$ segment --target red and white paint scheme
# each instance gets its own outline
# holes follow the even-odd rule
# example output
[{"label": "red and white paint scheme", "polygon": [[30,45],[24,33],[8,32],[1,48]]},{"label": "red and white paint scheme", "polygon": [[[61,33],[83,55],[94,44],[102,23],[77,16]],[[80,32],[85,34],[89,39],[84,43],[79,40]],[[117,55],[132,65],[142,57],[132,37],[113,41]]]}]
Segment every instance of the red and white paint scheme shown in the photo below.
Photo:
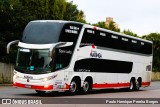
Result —
[{"label": "red and white paint scheme", "polygon": [[152,42],[150,41],[118,33],[97,27],[89,25],[71,21],[51,20],[38,20],[29,22],[24,31],[23,36],[21,41],[17,40],[8,43],[7,47],[7,51],[9,54],[10,46],[16,43],[18,44],[18,49],[15,69],[13,79],[13,87],[27,88],[35,90],[39,93],[44,93],[50,91],[68,91],[72,94],[75,94],[79,92],[87,93],[93,89],[106,89],[111,88],[116,89],[123,88],[127,88],[133,91],[139,90],[141,87],[145,87],[149,86],[151,81],[152,61],[153,54],[152,53]]}]

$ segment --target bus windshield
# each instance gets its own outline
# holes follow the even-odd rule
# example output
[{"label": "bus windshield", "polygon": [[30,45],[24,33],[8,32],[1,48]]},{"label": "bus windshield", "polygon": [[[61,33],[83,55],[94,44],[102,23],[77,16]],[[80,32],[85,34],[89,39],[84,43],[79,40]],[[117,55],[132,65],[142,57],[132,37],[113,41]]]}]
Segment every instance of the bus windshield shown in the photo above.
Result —
[{"label": "bus windshield", "polygon": [[52,62],[52,58],[48,57],[48,51],[49,51],[48,49],[44,50],[36,50],[28,49],[20,48],[19,47],[18,52],[16,63],[16,69],[21,72],[23,73],[32,74],[39,74],[50,73],[51,71]]}]

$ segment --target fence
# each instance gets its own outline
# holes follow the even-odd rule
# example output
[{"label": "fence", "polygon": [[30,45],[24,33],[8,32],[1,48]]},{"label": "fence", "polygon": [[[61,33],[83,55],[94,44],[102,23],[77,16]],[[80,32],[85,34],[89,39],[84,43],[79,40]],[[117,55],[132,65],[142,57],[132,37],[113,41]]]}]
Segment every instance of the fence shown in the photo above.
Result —
[{"label": "fence", "polygon": [[[0,84],[3,83],[11,83],[12,81],[14,66],[11,64],[1,63],[0,61]],[[160,80],[160,72],[152,72],[152,80]]]},{"label": "fence", "polygon": [[13,74],[14,66],[11,64],[1,63],[0,61],[0,84],[3,83],[11,83],[12,81]]},{"label": "fence", "polygon": [[160,80],[160,72],[152,72],[152,80]]}]

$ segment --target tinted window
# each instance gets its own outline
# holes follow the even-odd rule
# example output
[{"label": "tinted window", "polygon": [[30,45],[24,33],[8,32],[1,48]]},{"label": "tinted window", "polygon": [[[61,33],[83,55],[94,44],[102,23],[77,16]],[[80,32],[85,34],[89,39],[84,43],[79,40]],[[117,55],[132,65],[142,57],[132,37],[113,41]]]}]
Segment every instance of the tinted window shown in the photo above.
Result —
[{"label": "tinted window", "polygon": [[93,58],[89,58],[87,59],[83,59],[76,61],[74,68],[74,71],[77,72],[100,72],[107,73],[105,72],[114,73],[130,73],[132,71],[133,63],[133,62],[120,61],[116,60],[99,59],[97,59]]},{"label": "tinted window", "polygon": [[145,54],[152,54],[152,44],[144,41],[138,40],[123,36],[102,31],[91,29],[87,28],[89,29],[85,29],[82,39],[80,46],[81,47],[91,45],[93,44],[97,46],[109,48],[122,50],[127,51],[140,53]]},{"label": "tinted window", "polygon": [[81,32],[82,25],[80,24],[70,23],[66,23],[68,24],[65,24],[62,30],[59,40],[59,42],[73,42],[73,45],[65,47],[58,48],[56,49],[55,58],[54,66],[54,70],[58,70],[64,68],[68,66],[70,62],[74,49],[77,42],[77,40],[79,36],[80,30]]},{"label": "tinted window", "polygon": [[22,42],[34,44],[45,44],[54,43],[58,42],[58,41],[60,34],[61,31],[63,26],[64,26],[64,23],[54,22],[30,22],[26,27],[23,33]]}]

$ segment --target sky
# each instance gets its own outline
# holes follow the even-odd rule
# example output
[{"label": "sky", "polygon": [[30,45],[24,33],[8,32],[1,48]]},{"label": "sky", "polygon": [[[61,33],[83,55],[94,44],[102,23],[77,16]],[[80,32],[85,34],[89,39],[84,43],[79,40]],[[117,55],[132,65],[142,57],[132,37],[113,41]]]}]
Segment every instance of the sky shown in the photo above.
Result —
[{"label": "sky", "polygon": [[156,33],[154,32],[160,33],[160,0],[67,0],[69,1],[73,1],[73,4],[76,4],[78,7],[78,9],[84,11],[84,13],[86,17],[86,21],[92,23],[96,23],[100,21],[105,21],[106,19],[106,17],[113,17],[114,21],[118,24],[120,29],[121,29],[121,33],[124,29],[128,30],[128,29],[137,34],[140,36],[146,35],[150,33]]}]

